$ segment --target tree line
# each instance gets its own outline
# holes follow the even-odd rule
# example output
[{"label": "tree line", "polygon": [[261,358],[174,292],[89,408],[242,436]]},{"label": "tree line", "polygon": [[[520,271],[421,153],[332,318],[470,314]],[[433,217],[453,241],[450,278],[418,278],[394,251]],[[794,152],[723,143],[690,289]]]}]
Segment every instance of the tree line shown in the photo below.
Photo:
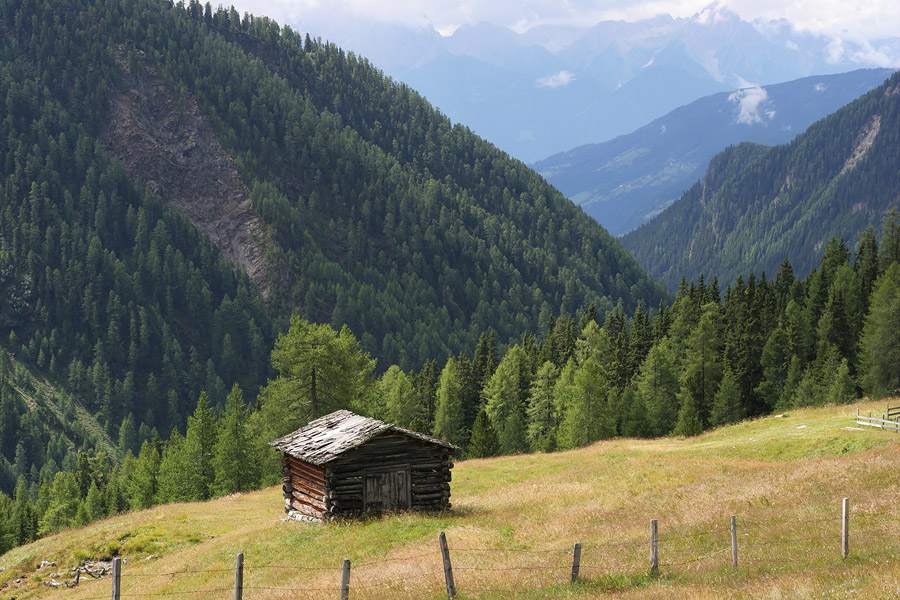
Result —
[{"label": "tree line", "polygon": [[709,428],[795,407],[851,401],[863,393],[879,396],[896,392],[900,381],[900,214],[894,209],[885,215],[879,244],[873,228],[865,230],[854,253],[839,239],[829,241],[819,266],[804,280],[795,279],[791,264],[785,259],[772,280],[763,273],[740,276],[722,292],[717,279],[681,283],[675,302],[650,311],[639,304],[630,316],[619,306],[599,322],[595,312],[548,319],[543,337],[526,334],[499,353],[494,331],[483,333],[471,354],[449,355],[442,368],[433,360],[417,371],[406,372],[395,364],[377,378],[374,365],[345,327],[339,334],[326,325],[314,325],[295,318],[289,333],[278,338],[272,363],[279,375],[261,392],[260,403],[271,436],[285,434],[314,417],[338,408],[349,408],[456,443],[468,457],[572,448],[615,436],[695,435]]}]

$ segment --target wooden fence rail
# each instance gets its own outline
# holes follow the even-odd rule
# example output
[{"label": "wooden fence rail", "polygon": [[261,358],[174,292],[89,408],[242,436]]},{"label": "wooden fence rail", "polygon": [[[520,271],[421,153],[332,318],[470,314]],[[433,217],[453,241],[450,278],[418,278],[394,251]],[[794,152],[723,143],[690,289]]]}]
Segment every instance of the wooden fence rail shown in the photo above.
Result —
[{"label": "wooden fence rail", "polygon": [[[738,545],[739,541],[737,516],[732,515],[728,525],[731,547],[726,547],[721,550],[681,563],[664,563],[659,543],[661,538],[659,521],[655,519],[650,520],[649,559],[646,572],[650,578],[655,579],[659,577],[661,567],[671,567],[696,561],[717,554],[731,552],[732,568],[738,572]],[[453,600],[457,594],[457,584],[454,580],[450,551],[445,532],[440,532],[438,537],[439,551],[435,553],[435,561],[440,560],[448,599]],[[843,560],[849,557],[849,535],[850,507],[848,498],[843,498],[841,504],[840,553]],[[244,553],[238,553],[236,560],[234,572],[233,600],[243,600],[244,591],[255,589],[244,585]],[[344,559],[340,571],[340,586],[333,588],[341,600],[349,600],[351,589],[350,580],[351,576],[350,559]],[[579,541],[572,547],[570,583],[574,585],[579,582],[583,556],[582,545]],[[122,560],[115,557],[112,568],[112,591],[111,600],[121,600],[122,592]],[[141,593],[129,594],[129,598],[142,597]],[[549,570],[558,570],[560,567],[541,567]],[[838,521],[834,517],[824,521]],[[287,568],[289,567],[271,566],[269,568]],[[507,567],[496,570],[509,571]],[[363,588],[371,588],[371,585],[364,585]],[[480,570],[491,570],[489,567]]]},{"label": "wooden fence rail", "polygon": [[[880,418],[872,416],[872,412],[869,411],[868,416],[860,414],[859,408],[857,408],[857,415],[856,420],[857,424],[891,430],[900,432],[900,420],[897,419],[900,414],[900,407],[888,408],[888,410],[895,412],[882,414]],[[896,415],[892,420],[890,415]]]}]

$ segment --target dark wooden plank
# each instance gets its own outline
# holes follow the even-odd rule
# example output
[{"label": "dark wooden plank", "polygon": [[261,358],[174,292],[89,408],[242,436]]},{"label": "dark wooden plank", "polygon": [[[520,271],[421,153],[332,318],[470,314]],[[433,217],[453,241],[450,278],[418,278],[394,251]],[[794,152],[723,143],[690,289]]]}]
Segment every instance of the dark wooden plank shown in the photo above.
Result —
[{"label": "dark wooden plank", "polygon": [[328,487],[325,481],[320,479],[311,478],[304,475],[295,473],[286,481],[291,481],[292,483],[299,484],[318,489],[324,491]]},{"label": "dark wooden plank", "polygon": [[324,468],[309,464],[291,457],[286,457],[285,463],[292,473],[300,474],[312,479],[319,480],[324,484],[326,477],[325,469]]},{"label": "dark wooden plank", "polygon": [[326,512],[326,507],[324,503],[316,501],[310,498],[295,493],[289,500],[289,504],[293,507],[300,505],[313,509],[322,513]]},{"label": "dark wooden plank", "polygon": [[292,493],[298,493],[303,494],[312,498],[318,499],[323,502],[325,501],[327,495],[324,489],[320,490],[301,485],[296,485],[289,491]]}]

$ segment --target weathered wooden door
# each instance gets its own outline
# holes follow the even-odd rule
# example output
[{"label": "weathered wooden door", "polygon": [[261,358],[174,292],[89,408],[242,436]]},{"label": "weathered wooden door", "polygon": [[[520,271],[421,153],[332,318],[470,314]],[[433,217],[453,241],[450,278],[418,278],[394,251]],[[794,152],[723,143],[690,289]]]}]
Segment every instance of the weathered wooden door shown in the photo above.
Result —
[{"label": "weathered wooden door", "polygon": [[408,466],[377,469],[367,469],[365,473],[364,500],[366,510],[375,512],[399,510],[411,508],[410,470]]}]

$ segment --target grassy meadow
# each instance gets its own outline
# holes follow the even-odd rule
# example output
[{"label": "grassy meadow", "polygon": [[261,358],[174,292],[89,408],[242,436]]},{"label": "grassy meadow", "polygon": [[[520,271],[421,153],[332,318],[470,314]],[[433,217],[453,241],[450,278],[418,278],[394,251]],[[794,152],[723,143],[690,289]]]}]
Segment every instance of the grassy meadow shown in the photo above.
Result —
[{"label": "grassy meadow", "polygon": [[[129,559],[122,570],[122,598],[231,598],[236,554],[244,552],[244,599],[289,600],[301,598],[338,598],[342,558],[352,560],[350,598],[446,598],[437,533],[446,531],[459,598],[621,598],[626,599],[817,598],[900,598],[900,474],[900,433],[855,427],[855,408],[883,412],[884,402],[802,409],[735,425],[689,439],[614,440],[567,452],[462,461],[453,469],[453,511],[436,515],[405,514],[328,524],[284,522],[279,487],[200,503],[167,505],[115,517],[37,541],[0,557],[0,600],[43,598],[86,600],[110,598],[110,579],[83,579],[74,589],[44,587],[42,581],[59,572],[56,581],[73,578],[66,571],[84,560],[118,555]],[[649,519],[659,519],[659,578],[649,577]],[[850,557],[840,558],[841,498],[850,497]],[[731,568],[729,516],[738,516],[739,569]],[[582,542],[580,582],[569,584],[573,543]],[[58,567],[38,568],[42,560],[57,562]]]}]

